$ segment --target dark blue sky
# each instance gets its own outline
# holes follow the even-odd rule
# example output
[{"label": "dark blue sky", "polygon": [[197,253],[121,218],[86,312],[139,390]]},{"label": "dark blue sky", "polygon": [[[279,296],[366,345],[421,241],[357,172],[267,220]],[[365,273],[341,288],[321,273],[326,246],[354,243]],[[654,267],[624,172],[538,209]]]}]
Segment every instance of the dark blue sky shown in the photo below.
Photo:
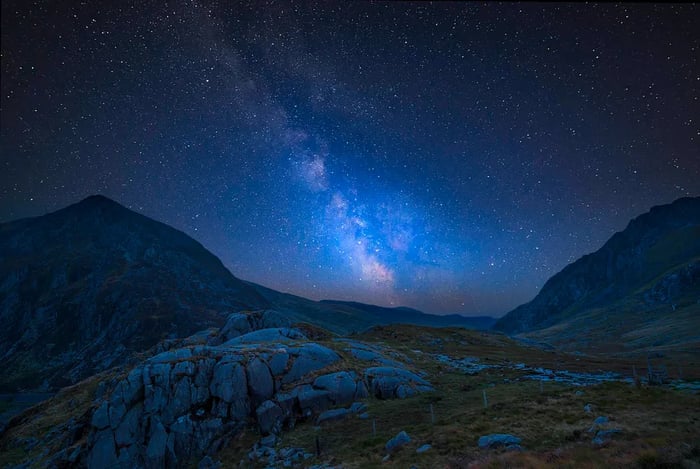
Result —
[{"label": "dark blue sky", "polygon": [[580,256],[598,248],[634,216],[685,195],[700,195],[700,15],[697,5],[671,5],[317,2],[135,2],[37,2],[2,0],[2,119],[0,155],[0,221],[39,215],[98,192],[189,233],[220,257],[236,276],[311,298],[349,299],[385,305],[407,305],[435,313],[501,314],[533,297],[549,276]]}]

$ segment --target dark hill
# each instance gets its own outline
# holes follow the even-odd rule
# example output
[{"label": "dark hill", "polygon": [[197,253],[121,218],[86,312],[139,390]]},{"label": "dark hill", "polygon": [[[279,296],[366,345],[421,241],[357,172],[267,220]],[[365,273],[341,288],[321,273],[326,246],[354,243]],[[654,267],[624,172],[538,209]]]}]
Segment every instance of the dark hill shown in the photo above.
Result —
[{"label": "dark hill", "polygon": [[0,224],[0,309],[0,357],[4,364],[3,387],[35,386],[45,379],[51,386],[68,384],[122,361],[133,351],[146,349],[166,337],[184,337],[209,326],[222,325],[223,313],[246,308],[263,308],[269,305],[251,286],[234,277],[219,260],[199,243],[178,230],[134,212],[103,196],[93,196],[49,215]]}]

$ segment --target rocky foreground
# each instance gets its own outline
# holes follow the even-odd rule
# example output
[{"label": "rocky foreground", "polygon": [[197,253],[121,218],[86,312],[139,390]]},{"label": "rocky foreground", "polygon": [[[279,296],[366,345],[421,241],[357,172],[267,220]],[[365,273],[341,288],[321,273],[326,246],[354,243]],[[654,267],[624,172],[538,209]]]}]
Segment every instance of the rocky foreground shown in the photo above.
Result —
[{"label": "rocky foreground", "polygon": [[[356,341],[337,339],[337,347],[356,362],[352,365],[335,350],[310,340],[301,330],[288,327],[260,327],[287,322],[273,310],[248,314],[232,313],[223,329],[205,331],[182,341],[162,344],[160,348],[174,347],[160,352],[134,367],[124,377],[100,384],[104,395],[95,400],[96,405],[78,421],[72,420],[36,443],[46,448],[62,446],[61,450],[49,455],[45,450],[34,462],[51,466],[84,465],[95,468],[114,467],[180,467],[215,454],[246,427],[256,427],[263,438],[279,434],[285,429],[294,428],[296,422],[311,419],[320,422],[342,418],[349,413],[359,413],[366,408],[359,400],[372,396],[381,399],[405,398],[419,393],[433,390],[429,382],[416,373],[392,350]],[[252,452],[251,459],[261,457],[266,453]]]},{"label": "rocky foreground", "polygon": [[290,324],[289,319],[272,310],[231,314],[222,329],[207,329],[185,339],[168,339],[124,366],[97,375],[14,417],[0,435],[0,467],[197,467],[202,469],[220,467],[382,467],[388,464],[400,467],[480,467],[492,464],[543,467],[613,460],[621,467],[649,459],[680,464],[700,457],[700,448],[694,443],[700,418],[697,387],[700,370],[685,361],[684,380],[674,378],[668,385],[652,387],[630,376],[634,369],[643,370],[642,363],[575,354],[569,355],[496,335],[461,329],[437,329],[408,326],[383,326],[352,337],[339,337],[309,324]]}]

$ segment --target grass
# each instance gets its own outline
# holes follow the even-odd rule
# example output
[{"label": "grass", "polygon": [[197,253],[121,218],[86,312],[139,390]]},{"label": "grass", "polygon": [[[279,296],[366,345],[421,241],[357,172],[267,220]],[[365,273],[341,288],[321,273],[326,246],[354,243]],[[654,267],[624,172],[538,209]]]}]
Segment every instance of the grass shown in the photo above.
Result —
[{"label": "grass", "polygon": [[[631,371],[631,361],[588,356],[582,357],[521,346],[507,337],[457,329],[433,329],[410,326],[385,326],[374,328],[356,339],[387,345],[409,357],[414,368],[426,371],[437,391],[401,400],[366,399],[370,419],[349,418],[316,426],[310,421],[299,423],[294,429],[283,434],[279,447],[300,447],[313,454],[318,437],[322,454],[304,464],[342,464],[343,468],[430,467],[601,467],[611,464],[621,467],[662,467],[666,464],[680,465],[685,459],[700,461],[700,397],[663,388],[636,387],[625,383],[609,383],[583,388],[583,395],[577,395],[578,388],[546,382],[541,389],[538,382],[522,379],[523,372],[507,368],[486,370],[475,376],[468,376],[434,360],[430,354],[441,353],[458,358],[475,355],[484,363],[499,364],[523,362],[531,366],[594,372],[600,370]],[[476,446],[479,436],[491,433],[511,433],[521,438],[526,451],[481,450]],[[624,431],[603,447],[594,447],[591,442],[594,435],[586,432],[597,415],[609,416],[610,426]],[[219,456],[225,467],[238,467],[258,436],[247,434]],[[385,443],[403,429],[413,440],[383,463]],[[415,450],[425,443],[433,445],[429,451],[418,455]],[[349,360],[344,366],[361,367],[367,363]],[[582,408],[589,402],[595,411],[587,414]],[[344,344],[327,342],[341,353]],[[487,393],[489,405],[484,409],[483,390]],[[436,419],[432,423],[430,405]]]},{"label": "grass", "polygon": [[[539,382],[523,379],[525,372],[505,366],[523,362],[529,366],[582,372],[617,371],[630,375],[633,362],[641,372],[645,363],[635,359],[569,354],[524,346],[502,335],[448,328],[436,329],[411,326],[380,326],[353,338],[386,346],[406,356],[410,361],[409,368],[425,371],[436,391],[401,400],[366,399],[370,419],[363,420],[355,416],[317,426],[310,420],[297,422],[296,427],[283,433],[279,447],[299,447],[314,454],[317,438],[322,453],[304,462],[306,466],[324,463],[350,468],[467,467],[552,467],[679,467],[686,461],[700,461],[700,396],[661,387],[642,387],[616,382],[581,388],[547,382],[541,388]],[[43,435],[72,416],[89,415],[94,403],[94,392],[100,380],[113,380],[117,374],[93,378],[63,391],[52,400],[28,411],[0,442],[0,466],[25,459],[27,454],[9,444],[14,438]],[[261,436],[250,427],[233,438],[217,456],[225,468],[250,467],[246,454]],[[490,433],[510,433],[521,438],[525,452],[478,449],[478,437]],[[469,376],[435,360],[433,354],[445,354],[455,358],[476,357],[483,363],[502,366]],[[352,369],[359,373],[370,364],[356,359],[344,350],[348,344],[333,341],[319,333],[318,341],[336,350],[344,360],[322,372]],[[598,415],[609,416],[611,427],[623,430],[606,445],[596,448],[591,442],[593,435],[586,431]],[[383,463],[386,442],[403,429],[411,436],[411,442],[395,452]],[[698,355],[690,354],[681,364],[688,375],[698,376]],[[415,450],[424,443],[433,447],[421,455]],[[590,402],[594,413],[585,413],[584,406]],[[483,403],[484,390],[488,398],[488,408]],[[84,438],[71,445],[85,443]]]},{"label": "grass", "polygon": [[18,446],[15,442],[36,438],[41,440],[52,431],[58,433],[51,439],[53,446],[49,448],[49,455],[67,447],[72,448],[87,443],[87,434],[80,435],[73,442],[69,429],[64,425],[68,419],[73,418],[79,423],[88,421],[95,407],[95,394],[101,383],[114,383],[126,376],[123,371],[116,369],[98,374],[72,386],[64,388],[54,397],[29,408],[19,415],[12,418],[8,424],[8,429],[0,438],[0,467],[12,466],[28,460],[34,460],[32,467],[42,467],[46,464],[42,459],[41,454],[45,447],[40,444],[27,451],[22,446]]}]

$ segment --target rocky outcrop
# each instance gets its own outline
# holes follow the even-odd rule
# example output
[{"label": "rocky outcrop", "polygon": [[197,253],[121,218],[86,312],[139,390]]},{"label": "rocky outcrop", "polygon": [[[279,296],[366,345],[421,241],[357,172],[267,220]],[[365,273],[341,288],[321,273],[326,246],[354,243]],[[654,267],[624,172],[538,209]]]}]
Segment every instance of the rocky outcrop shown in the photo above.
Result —
[{"label": "rocky outcrop", "polygon": [[[290,337],[304,337],[300,330],[273,328],[242,334],[239,338],[252,334],[259,338],[271,336],[272,342],[252,343],[231,339],[220,345],[194,345],[165,351],[146,360],[116,383],[111,394],[96,406],[89,421],[87,442],[75,452],[55,455],[52,461],[57,465],[82,462],[91,467],[180,467],[213,455],[245,427],[254,426],[261,435],[279,435],[284,429],[293,427],[297,421],[316,417],[317,423],[328,422],[366,411],[366,406],[358,401],[371,395],[383,398],[401,398],[432,389],[428,381],[403,368],[373,367],[359,374],[352,370],[333,371],[342,364],[342,357],[332,349],[319,343],[294,340]],[[257,457],[272,457],[262,449]],[[286,341],[279,341],[280,332]]]},{"label": "rocky outcrop", "polygon": [[392,367],[372,367],[365,370],[365,377],[367,381],[370,392],[373,396],[381,399],[404,398],[412,396],[420,392],[432,391],[433,389],[427,381],[416,374],[402,368]]},{"label": "rocky outcrop", "polygon": [[[229,437],[253,420],[263,434],[278,432],[288,419],[303,415],[305,408],[324,408],[335,402],[342,402],[347,396],[332,389],[317,389],[309,385],[293,388],[291,400],[281,393],[282,405],[275,400],[284,383],[297,380],[337,362],[341,358],[334,352],[316,343],[303,343],[298,345],[210,346],[196,346],[162,353],[133,369],[93,414],[92,429],[87,451],[87,462],[90,467],[108,467],[114,464],[132,464],[156,467],[163,464],[172,466],[219,449]],[[354,400],[354,394],[346,402]]]}]

